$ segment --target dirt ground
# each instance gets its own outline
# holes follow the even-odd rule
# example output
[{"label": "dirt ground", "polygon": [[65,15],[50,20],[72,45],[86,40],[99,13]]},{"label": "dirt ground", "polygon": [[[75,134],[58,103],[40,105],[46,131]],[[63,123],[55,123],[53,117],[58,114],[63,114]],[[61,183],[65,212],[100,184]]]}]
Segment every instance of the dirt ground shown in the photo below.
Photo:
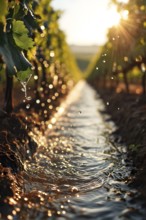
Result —
[{"label": "dirt ground", "polygon": [[117,127],[116,131],[112,134],[117,142],[126,144],[127,148],[128,159],[133,161],[133,165],[134,167],[132,175],[134,176],[134,180],[133,184],[135,184],[146,197],[146,96],[142,95],[134,94],[134,91],[131,95],[124,92],[116,93],[108,89],[97,89],[98,93],[103,100],[106,106],[106,111],[111,117],[111,118],[115,123]]},{"label": "dirt ground", "polygon": [[[43,135],[45,128],[45,121],[48,121],[55,111],[57,111],[57,108],[65,97],[67,95],[68,91],[64,93],[59,92],[56,98],[51,103],[47,103],[49,99],[50,101],[52,97],[55,97],[56,91],[52,91],[52,92],[45,95],[40,95],[38,98],[38,104],[35,98],[33,100],[33,95],[30,90],[29,94],[32,98],[32,100],[27,101],[23,102],[24,98],[24,93],[19,90],[14,92],[16,93],[14,101],[15,106],[14,110],[12,114],[8,114],[2,110],[2,106],[0,109],[0,207],[5,204],[5,201],[7,205],[10,197],[14,198],[22,194],[23,186],[23,172],[25,169],[25,164],[24,166],[26,160],[31,160],[38,146],[38,145],[34,138],[29,134],[33,132],[35,138],[35,132],[39,131],[39,135]],[[0,213],[2,212],[1,207],[0,209]]]},{"label": "dirt ground", "polygon": [[[53,108],[48,110],[45,119],[44,116],[44,107],[42,107],[41,103],[45,103],[45,105],[49,104],[45,102],[46,97],[42,97],[39,105],[33,100],[30,101],[31,108],[26,109],[26,103],[22,103],[15,108],[15,113],[11,115],[8,115],[0,111],[0,197],[1,201],[4,201],[6,197],[14,196],[20,192],[23,184],[23,175],[21,175],[24,169],[24,164],[25,160],[31,159],[37,148],[37,144],[29,134],[29,133],[34,127],[38,129],[43,134],[45,127],[42,126],[41,121],[44,120],[48,120],[62,100],[67,95],[65,94],[58,97],[54,103]],[[135,168],[132,174],[135,178],[134,177],[134,182],[140,190],[146,194],[146,150],[146,97],[138,94],[127,94],[124,92],[116,93],[108,89],[98,89],[97,91],[105,103],[106,107],[106,113],[108,113],[117,126],[117,129],[114,133],[115,141],[125,143],[127,147],[127,152],[129,160],[132,160]]]}]

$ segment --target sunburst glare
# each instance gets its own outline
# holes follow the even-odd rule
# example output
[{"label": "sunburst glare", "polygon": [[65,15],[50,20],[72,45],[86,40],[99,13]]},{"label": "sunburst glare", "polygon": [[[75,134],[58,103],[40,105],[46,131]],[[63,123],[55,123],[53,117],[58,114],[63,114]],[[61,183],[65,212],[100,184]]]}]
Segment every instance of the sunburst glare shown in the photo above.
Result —
[{"label": "sunburst glare", "polygon": [[[96,44],[100,45],[105,43],[107,39],[106,35],[109,28],[119,25],[121,19],[127,19],[128,17],[128,11],[118,12],[118,11],[117,7],[108,0],[96,1],[98,0],[92,0],[92,5],[90,0],[86,0],[86,2],[83,0],[77,0],[73,1],[69,0],[60,1],[58,0],[54,0],[53,2],[53,6],[57,9],[62,9],[63,11],[64,12],[60,21],[61,28],[66,32],[67,38],[69,44],[86,45],[91,45]],[[129,1],[127,0],[119,0],[119,2],[123,3],[127,3]]]},{"label": "sunburst glare", "polygon": [[117,26],[120,22],[121,18],[121,14],[118,12],[116,7],[114,6],[112,6],[109,10],[108,9],[104,20],[104,24],[103,24],[106,29],[107,29],[113,26]]}]

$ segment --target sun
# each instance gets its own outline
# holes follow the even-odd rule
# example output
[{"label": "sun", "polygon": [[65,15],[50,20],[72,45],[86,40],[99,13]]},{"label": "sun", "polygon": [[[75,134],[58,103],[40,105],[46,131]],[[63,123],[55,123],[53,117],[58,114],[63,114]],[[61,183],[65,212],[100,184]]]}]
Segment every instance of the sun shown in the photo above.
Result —
[{"label": "sun", "polygon": [[128,0],[118,0],[119,3],[123,3],[126,4],[130,1]]},{"label": "sun", "polygon": [[110,27],[115,26],[119,25],[119,24],[121,20],[121,15],[117,10],[116,6],[112,6],[112,8],[111,6],[107,12],[106,18],[106,22],[105,27],[106,25],[107,29],[112,28]]},{"label": "sun", "polygon": [[[117,5],[113,3],[111,3],[111,0],[85,0],[74,0],[76,1],[68,0],[62,0],[64,1],[57,0],[53,0],[52,3],[56,8],[57,10],[60,9],[64,11],[64,12],[60,20],[61,29],[65,31],[66,32],[67,40],[69,44],[85,45],[91,45],[95,44],[102,45],[107,41],[107,33],[109,29],[113,26],[120,26],[121,22],[121,20],[126,19],[128,19],[129,13],[128,11],[118,12]],[[127,4],[129,0],[115,0],[117,1],[123,4]]]},{"label": "sun", "polygon": [[108,29],[114,26],[118,26],[120,24],[121,20],[128,20],[129,11],[128,10],[124,10],[120,12],[118,12],[116,6],[114,5],[112,6],[107,10],[105,14],[106,14],[105,17],[103,25],[106,29]]}]

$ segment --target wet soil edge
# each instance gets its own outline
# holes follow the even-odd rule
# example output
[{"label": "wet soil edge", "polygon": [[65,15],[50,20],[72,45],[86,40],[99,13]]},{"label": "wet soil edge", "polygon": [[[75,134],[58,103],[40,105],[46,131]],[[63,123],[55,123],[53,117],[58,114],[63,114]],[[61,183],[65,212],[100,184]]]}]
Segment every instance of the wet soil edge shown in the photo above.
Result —
[{"label": "wet soil edge", "polygon": [[114,92],[109,89],[96,89],[101,98],[104,102],[106,107],[106,111],[101,113],[109,114],[112,121],[116,124],[117,128],[112,135],[116,142],[126,144],[127,148],[127,159],[133,162],[133,166],[134,168],[131,175],[133,176],[132,180],[132,184],[138,188],[141,193],[146,199],[146,96],[138,95],[134,94],[120,93],[119,94]]},{"label": "wet soil edge", "polygon": [[[29,110],[26,110],[27,103],[23,104],[23,103],[16,107],[13,114],[8,115],[7,113],[0,109],[0,206],[3,206],[3,204],[8,202],[8,198],[12,197],[14,198],[20,195],[23,191],[23,171],[25,171],[25,161],[27,160],[31,161],[35,152],[37,151],[38,145],[33,137],[30,136],[31,131],[34,132],[34,130],[39,130],[40,135],[44,136],[44,132],[46,129],[45,123],[41,123],[49,120],[56,110],[55,110],[61,103],[67,95],[69,91],[65,94],[59,96],[57,100],[53,104],[53,108],[47,112],[46,118],[44,115],[44,110],[41,105],[36,105],[35,99],[29,103],[31,107]],[[41,104],[47,102],[47,99],[41,100]],[[2,211],[0,208],[0,213]]]}]

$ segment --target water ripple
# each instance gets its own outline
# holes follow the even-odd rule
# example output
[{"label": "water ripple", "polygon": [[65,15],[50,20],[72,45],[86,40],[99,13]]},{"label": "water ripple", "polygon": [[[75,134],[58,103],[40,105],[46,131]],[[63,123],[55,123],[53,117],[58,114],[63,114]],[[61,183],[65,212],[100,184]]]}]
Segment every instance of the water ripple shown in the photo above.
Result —
[{"label": "water ripple", "polygon": [[113,122],[106,122],[100,112],[104,107],[103,103],[95,93],[91,87],[84,82],[80,82],[68,97],[64,106],[65,112],[59,117],[51,130],[47,131],[48,139],[48,144],[40,147],[34,158],[33,163],[27,165],[27,170],[25,174],[25,183],[24,196],[20,204],[21,214],[18,214],[18,219],[36,219],[40,220],[55,219],[61,220],[68,219],[84,220],[87,219],[110,220],[140,220],[144,219],[144,213],[140,203],[135,203],[133,198],[138,194],[137,190],[129,187],[128,183],[132,168],[130,163],[126,165],[126,150],[125,146],[120,146],[112,143],[109,137],[111,133],[115,128]]}]

